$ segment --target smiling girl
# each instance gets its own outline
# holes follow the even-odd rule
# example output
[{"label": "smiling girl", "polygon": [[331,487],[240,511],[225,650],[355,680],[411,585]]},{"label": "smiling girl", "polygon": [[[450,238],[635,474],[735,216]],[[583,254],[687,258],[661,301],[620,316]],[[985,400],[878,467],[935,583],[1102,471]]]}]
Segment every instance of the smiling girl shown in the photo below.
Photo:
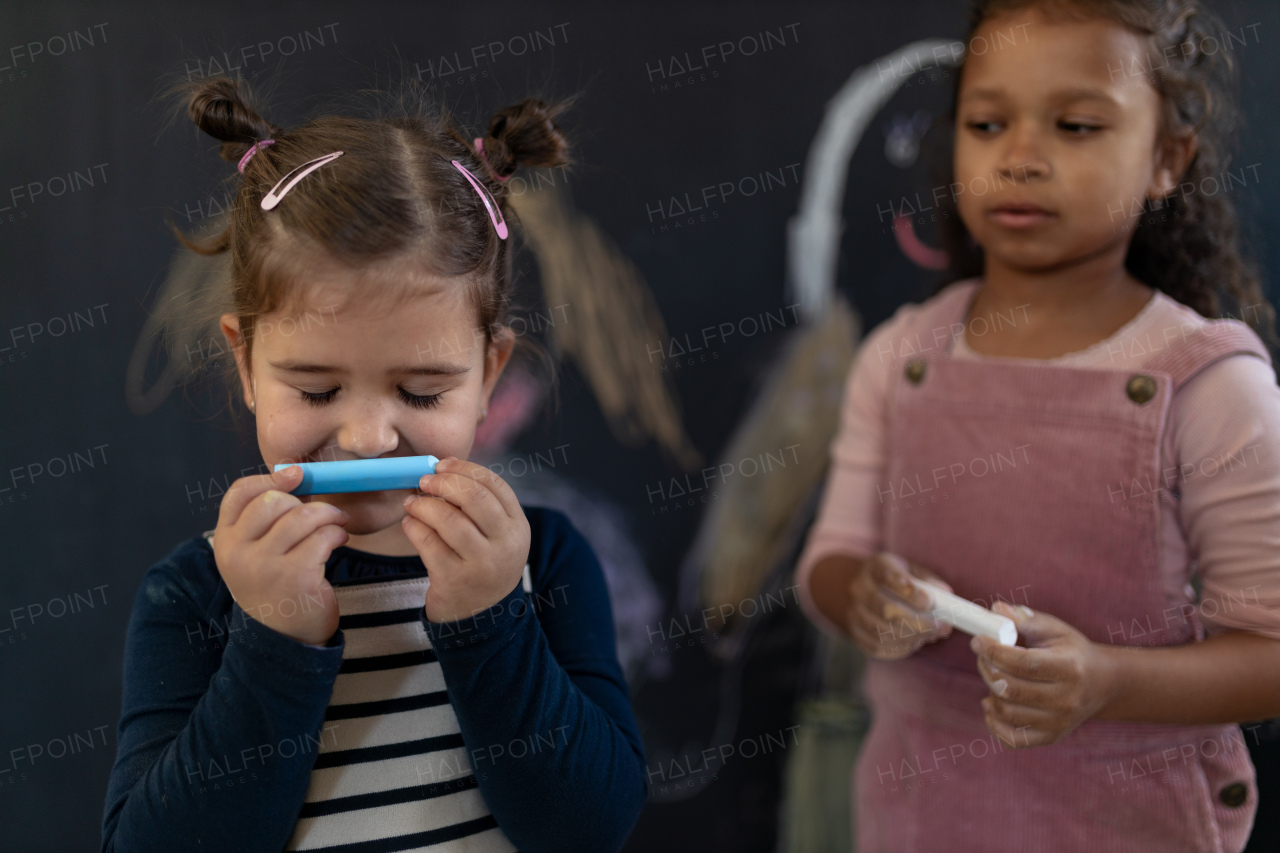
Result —
[{"label": "smiling girl", "polygon": [[[824,632],[851,639],[868,657],[864,686],[873,721],[853,773],[858,851],[1241,851],[1258,808],[1255,772],[1238,722],[1280,716],[1280,395],[1267,347],[1250,325],[1222,317],[1222,295],[1272,342],[1274,313],[1238,252],[1235,214],[1221,182],[1232,114],[1223,25],[1192,0],[982,0],[973,13],[969,55],[957,80],[953,164],[960,232],[951,257],[960,277],[923,304],[907,304],[866,338],[852,369],[826,493],[797,570],[802,606]],[[1016,621],[1020,644],[1008,647],[937,624],[913,577],[931,579]]]},{"label": "smiling girl", "polygon": [[441,463],[415,489],[296,498],[299,467],[238,479],[223,497],[215,530],[184,542],[146,573],[137,596],[126,640],[123,707],[103,826],[103,851],[235,850],[617,851],[638,816],[646,795],[643,749],[617,657],[607,589],[592,549],[560,512],[521,505],[500,476],[466,460],[496,384],[516,345],[507,325],[511,267],[506,180],[521,166],[566,164],[567,142],[553,121],[558,109],[532,99],[494,114],[485,136],[469,141],[447,120],[424,114],[369,120],[326,115],[290,131],[266,122],[234,81],[213,78],[193,87],[187,110],[244,175],[226,231],[199,252],[230,253],[233,310],[219,317],[265,464],[436,455]]}]

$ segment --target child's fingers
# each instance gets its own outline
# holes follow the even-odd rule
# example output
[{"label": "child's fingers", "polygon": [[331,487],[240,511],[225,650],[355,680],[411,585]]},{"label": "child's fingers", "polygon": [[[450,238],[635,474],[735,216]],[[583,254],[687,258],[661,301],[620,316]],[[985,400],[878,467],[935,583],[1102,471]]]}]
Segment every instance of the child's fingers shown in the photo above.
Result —
[{"label": "child's fingers", "polygon": [[1023,639],[1028,647],[1043,647],[1051,644],[1056,640],[1080,633],[1068,623],[1050,614],[1040,611],[1032,611],[1023,605],[1013,606],[1003,602],[997,602],[992,609],[998,613],[1014,620],[1017,626],[1019,637]]},{"label": "child's fingers", "polygon": [[850,620],[850,633],[855,643],[863,652],[872,657],[882,657],[891,651],[883,638],[867,630],[861,620]]},{"label": "child's fingers", "polygon": [[914,627],[877,621],[865,609],[856,604],[851,610],[847,620],[850,635],[862,651],[870,656],[881,659],[896,659],[906,656],[928,642],[941,637],[935,632],[921,631]]},{"label": "child's fingers", "polygon": [[234,482],[223,497],[219,510],[219,519],[218,526],[227,526],[236,524],[252,501],[269,490],[275,490],[287,493],[301,482],[301,468],[295,465],[277,472],[240,478]]},{"label": "child's fingers", "polygon": [[913,642],[917,640],[923,642],[939,637],[939,625],[926,616],[921,615],[892,616],[888,618],[881,617],[875,610],[869,609],[861,602],[856,602],[853,609],[854,617],[861,628],[869,635],[879,637],[879,642],[892,644],[903,641]]},{"label": "child's fingers", "polygon": [[885,621],[892,623],[904,623],[911,626],[916,630],[924,630],[936,627],[936,623],[928,613],[915,610],[891,597],[886,600],[881,612]]},{"label": "child's fingers", "polygon": [[523,519],[525,515],[517,497],[511,487],[500,475],[488,468],[465,460],[451,458],[445,461],[450,472],[464,474],[473,478],[491,491],[509,518]]},{"label": "child's fingers", "polygon": [[502,477],[490,469],[472,462],[454,457],[449,457],[437,464],[437,473],[441,472],[441,465],[445,466],[444,473],[453,474],[469,478],[482,486],[492,494],[504,513],[509,518],[524,518],[524,513],[514,492]]},{"label": "child's fingers", "polygon": [[1072,662],[1059,650],[1051,648],[1038,648],[1030,649],[1018,646],[1006,646],[993,642],[983,643],[982,655],[998,668],[1016,677],[1035,682],[1057,682],[1074,680],[1077,671]]},{"label": "child's fingers", "polygon": [[1052,708],[1058,703],[1061,693],[1060,685],[1056,683],[1029,680],[992,666],[988,660],[980,655],[977,659],[980,674],[994,694],[1002,700],[1013,704],[1042,709]]},{"label": "child's fingers", "polygon": [[987,697],[982,700],[984,720],[989,731],[1011,748],[1024,748],[1048,744],[1054,742],[1057,736],[1049,729],[1042,729],[1030,724],[1013,722],[1003,718],[994,708],[991,697]]},{"label": "child's fingers", "polygon": [[877,585],[904,599],[909,599],[914,589],[910,581],[906,562],[895,555],[883,552],[873,556],[870,562],[870,575]]},{"label": "child's fingers", "polygon": [[863,633],[874,638],[876,644],[883,642],[885,638],[881,629],[885,629],[884,634],[888,633],[887,623],[870,610],[861,602],[855,602],[850,611],[849,617],[851,625]]},{"label": "child's fingers", "polygon": [[423,497],[413,497],[406,505],[406,517],[414,519],[433,529],[438,537],[457,555],[477,554],[486,544],[486,537],[466,513],[445,499],[439,499],[429,494]]},{"label": "child's fingers", "polygon": [[989,695],[982,700],[994,718],[1014,728],[1027,728],[1043,731],[1057,731],[1062,729],[1062,716],[1058,712],[1007,701],[999,697]]},{"label": "child's fingers", "polygon": [[949,592],[955,593],[951,585],[934,573],[914,563],[909,564],[910,573],[915,577],[929,582]]},{"label": "child's fingers", "polygon": [[437,497],[457,508],[479,534],[486,538],[496,538],[506,529],[509,519],[497,496],[482,483],[471,477],[451,471],[424,476],[419,488],[424,495]]},{"label": "child's fingers", "polygon": [[[406,536],[424,558],[424,563],[431,569],[446,565],[460,565],[463,561],[461,555],[450,546],[441,536],[438,529],[432,525],[425,523],[412,514],[407,514],[401,522]],[[425,499],[418,500],[425,503]]]},{"label": "child's fingers", "polygon": [[[268,534],[272,527],[291,510],[304,505],[300,498],[279,490],[271,489],[262,492],[246,506],[233,528],[237,539],[245,543],[258,541]],[[317,504],[317,511],[327,505]]]},{"label": "child's fingers", "polygon": [[886,592],[884,587],[874,586],[857,596],[858,601],[879,621],[889,623],[896,619],[913,624],[927,624],[931,629],[936,625],[929,610],[917,610],[890,592]]},{"label": "child's fingers", "polygon": [[866,654],[876,658],[899,657],[904,650],[903,645],[891,626],[879,620],[862,605],[856,603],[849,610],[848,621],[851,635]]},{"label": "child's fingers", "polygon": [[907,562],[896,555],[883,553],[873,563],[872,576],[881,587],[911,605],[915,610],[923,612],[931,610],[931,600],[925,591],[919,588],[913,583]]},{"label": "child's fingers", "polygon": [[[321,501],[295,505],[277,519],[260,539],[263,545],[270,554],[286,554],[317,529],[329,525],[341,527],[348,519],[347,513]],[[272,493],[266,493],[263,498],[270,498]]]},{"label": "child's fingers", "polygon": [[333,550],[349,541],[349,535],[345,529],[335,524],[324,524],[309,532],[287,551],[285,556],[296,559],[304,565],[318,565],[323,568]]}]

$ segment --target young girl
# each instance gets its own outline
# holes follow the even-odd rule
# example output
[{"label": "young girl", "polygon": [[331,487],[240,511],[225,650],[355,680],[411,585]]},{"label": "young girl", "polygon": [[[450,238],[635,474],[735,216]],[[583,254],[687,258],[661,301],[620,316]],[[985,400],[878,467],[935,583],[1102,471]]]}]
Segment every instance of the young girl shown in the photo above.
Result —
[{"label": "young girl", "polygon": [[289,493],[300,481],[299,467],[237,480],[222,499],[216,530],[182,543],[143,577],[125,643],[123,708],[103,824],[103,851],[254,850],[607,851],[621,847],[647,796],[642,743],[616,653],[609,599],[596,556],[563,514],[520,504],[504,480],[466,458],[516,339],[504,324],[512,259],[505,182],[519,166],[567,164],[567,145],[547,104],[531,99],[493,115],[486,135],[469,142],[449,121],[421,115],[370,120],[326,115],[290,131],[266,122],[236,82],[205,80],[191,94],[188,113],[244,175],[226,230],[203,252],[230,252],[234,309],[219,318],[268,471],[277,463],[435,454],[442,462],[416,489],[298,498]]},{"label": "young girl", "polygon": [[[1241,851],[1258,807],[1255,775],[1238,722],[1280,715],[1280,393],[1267,348],[1249,325],[1219,316],[1218,288],[1232,294],[1246,317],[1268,331],[1275,317],[1237,253],[1234,217],[1224,183],[1229,68],[1221,41],[1228,30],[1193,2],[988,0],[978,3],[956,94],[953,189],[960,223],[979,251],[975,272],[918,305],[906,305],[865,339],[851,371],[830,479],[798,569],[802,605],[824,632],[851,639],[868,657],[864,686],[873,720],[854,772],[855,828],[860,851]],[[909,578],[928,578],[1015,621],[1018,646],[971,637],[929,618],[929,599]]]}]

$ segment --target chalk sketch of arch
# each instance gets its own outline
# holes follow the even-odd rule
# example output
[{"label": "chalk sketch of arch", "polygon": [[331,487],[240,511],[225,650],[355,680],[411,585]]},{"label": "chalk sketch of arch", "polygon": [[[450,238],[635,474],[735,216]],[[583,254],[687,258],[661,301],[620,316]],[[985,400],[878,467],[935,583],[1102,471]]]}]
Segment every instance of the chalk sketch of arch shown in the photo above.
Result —
[{"label": "chalk sketch of arch", "polygon": [[676,606],[684,613],[756,596],[778,577],[787,553],[795,546],[806,518],[806,505],[827,474],[826,452],[838,428],[844,380],[860,335],[857,313],[836,292],[836,269],[843,224],[841,213],[850,161],[869,124],[903,84],[923,68],[957,66],[964,55],[954,40],[930,39],[910,43],[857,69],[829,102],[806,159],[799,210],[787,225],[787,282],[792,302],[799,305],[800,322],[718,461],[731,466],[739,459],[777,448],[802,447],[809,451],[795,465],[770,472],[766,477],[728,479],[719,490],[721,498],[709,506],[681,566]]},{"label": "chalk sketch of arch", "polygon": [[792,295],[799,305],[799,314],[812,323],[823,316],[835,291],[838,251],[843,229],[840,213],[846,188],[849,162],[869,123],[911,75],[910,71],[934,66],[959,67],[963,54],[956,53],[954,41],[932,39],[913,42],[858,69],[829,103],[806,160],[799,213],[788,222],[787,272]]},{"label": "chalk sketch of arch", "polygon": [[[722,498],[710,505],[681,564],[676,605],[679,613],[696,615],[745,601],[772,601],[793,568],[789,560],[813,512],[828,469],[826,451],[837,432],[844,384],[860,334],[857,314],[836,291],[836,268],[843,223],[840,215],[851,157],[872,119],[913,74],[923,68],[960,65],[955,40],[916,41],[857,69],[829,103],[806,159],[799,211],[787,225],[787,286],[802,319],[718,460],[721,465],[771,449],[795,447],[809,450],[792,465],[786,465],[763,476],[727,480],[719,491]],[[763,618],[741,618],[724,628],[716,618],[709,627],[720,630],[719,639],[706,650],[722,661],[717,716],[706,744],[732,742],[738,724],[749,635]],[[698,796],[708,782],[691,782],[677,793],[659,798],[662,803]]]}]

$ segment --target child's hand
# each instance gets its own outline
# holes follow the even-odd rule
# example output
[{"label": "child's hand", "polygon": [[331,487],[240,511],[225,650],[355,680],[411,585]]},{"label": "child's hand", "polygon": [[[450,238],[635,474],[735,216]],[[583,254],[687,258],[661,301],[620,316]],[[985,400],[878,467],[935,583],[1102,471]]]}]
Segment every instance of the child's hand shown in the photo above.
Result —
[{"label": "child's hand", "polygon": [[1112,671],[1105,651],[1068,623],[1052,616],[998,601],[993,610],[1016,621],[1019,634],[1030,647],[1004,646],[988,637],[974,637],[970,644],[978,656],[978,670],[993,692],[982,701],[987,729],[1013,748],[1054,744],[1108,705],[1114,692]]},{"label": "child's hand", "polygon": [[325,564],[332,550],[350,538],[341,526],[349,520],[346,512],[319,501],[305,503],[287,492],[301,481],[301,468],[293,466],[277,472],[241,478],[233,483],[222,500],[213,545],[217,567],[237,604],[257,621],[296,640],[316,645],[325,643],[338,628],[339,612],[334,592],[324,576]]},{"label": "child's hand", "polygon": [[951,587],[931,572],[918,565],[909,563],[896,555],[880,552],[864,560],[851,585],[851,603],[847,624],[856,645],[868,656],[882,660],[897,660],[909,656],[925,644],[949,636],[953,628],[949,624],[936,622],[931,616],[930,600],[926,593],[910,582],[911,575],[935,583],[949,591]]},{"label": "child's hand", "polygon": [[435,474],[424,475],[419,484],[424,495],[406,498],[405,534],[416,547],[429,572],[430,581],[425,604],[428,620],[439,623],[470,617],[502,600],[518,583],[529,554],[530,525],[510,485],[490,469],[462,459],[447,457],[438,463]]}]

